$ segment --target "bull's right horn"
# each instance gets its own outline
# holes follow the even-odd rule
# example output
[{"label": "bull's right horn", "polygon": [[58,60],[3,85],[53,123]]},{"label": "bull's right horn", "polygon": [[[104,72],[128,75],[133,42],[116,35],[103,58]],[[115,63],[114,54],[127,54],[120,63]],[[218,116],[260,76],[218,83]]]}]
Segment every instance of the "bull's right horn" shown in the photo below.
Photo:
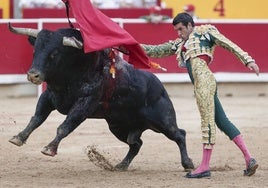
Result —
[{"label": "bull's right horn", "polygon": [[14,33],[19,34],[31,36],[36,38],[38,33],[41,32],[37,29],[27,28],[20,28],[12,27],[10,22],[9,21],[8,26],[9,30]]},{"label": "bull's right horn", "polygon": [[63,37],[63,45],[65,46],[69,46],[74,47],[80,49],[84,48],[83,47],[83,43],[79,40],[74,37]]}]

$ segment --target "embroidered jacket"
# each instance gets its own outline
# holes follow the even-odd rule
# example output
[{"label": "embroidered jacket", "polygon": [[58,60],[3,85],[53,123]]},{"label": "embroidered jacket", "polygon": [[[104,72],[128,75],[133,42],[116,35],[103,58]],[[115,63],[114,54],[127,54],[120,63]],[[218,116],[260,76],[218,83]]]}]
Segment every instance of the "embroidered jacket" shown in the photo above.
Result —
[{"label": "embroidered jacket", "polygon": [[[250,56],[238,46],[223,35],[212,25],[202,25],[200,26],[195,26],[193,31],[190,35],[188,40],[184,43],[183,39],[178,39],[171,41],[158,45],[148,45],[142,44],[143,49],[144,49],[148,56],[156,58],[168,56],[172,55],[177,54],[177,60],[180,67],[185,67],[186,62],[192,58],[196,57],[200,55],[208,55],[212,62],[214,50],[216,46],[220,46],[234,54],[244,65],[246,65],[251,62],[255,62],[253,58]],[[187,51],[183,51],[182,48],[183,44]]]}]

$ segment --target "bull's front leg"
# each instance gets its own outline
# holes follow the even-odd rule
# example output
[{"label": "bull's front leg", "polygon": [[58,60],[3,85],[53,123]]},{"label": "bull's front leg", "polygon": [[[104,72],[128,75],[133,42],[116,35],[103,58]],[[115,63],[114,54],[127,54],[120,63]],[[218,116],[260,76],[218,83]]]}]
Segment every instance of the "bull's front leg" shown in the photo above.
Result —
[{"label": "bull's front leg", "polygon": [[68,135],[76,128],[93,113],[96,109],[98,104],[98,100],[96,98],[88,97],[86,98],[82,98],[77,101],[71,109],[68,114],[64,122],[57,128],[57,132],[56,136],[53,141],[43,148],[42,153],[49,156],[55,156],[57,153],[57,151],[60,141]]},{"label": "bull's front leg", "polygon": [[55,109],[51,103],[47,92],[44,92],[40,97],[38,101],[38,102],[34,116],[33,116],[28,124],[25,129],[18,134],[18,135],[14,136],[8,141],[18,146],[22,146],[26,141],[32,132],[42,124],[53,110]]}]

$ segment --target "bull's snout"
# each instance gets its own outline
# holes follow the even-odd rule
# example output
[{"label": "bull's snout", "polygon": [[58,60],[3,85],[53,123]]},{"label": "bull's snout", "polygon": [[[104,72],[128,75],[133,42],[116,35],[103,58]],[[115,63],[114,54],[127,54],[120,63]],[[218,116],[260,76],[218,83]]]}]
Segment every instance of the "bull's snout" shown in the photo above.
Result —
[{"label": "bull's snout", "polygon": [[34,84],[38,85],[42,83],[43,81],[41,74],[39,71],[33,70],[32,69],[28,71],[27,75],[27,79]]}]

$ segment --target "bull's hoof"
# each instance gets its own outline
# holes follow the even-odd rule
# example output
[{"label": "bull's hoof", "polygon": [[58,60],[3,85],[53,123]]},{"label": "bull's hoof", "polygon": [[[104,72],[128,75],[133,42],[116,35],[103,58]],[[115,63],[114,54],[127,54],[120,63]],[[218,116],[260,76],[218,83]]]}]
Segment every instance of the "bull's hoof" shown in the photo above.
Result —
[{"label": "bull's hoof", "polygon": [[187,172],[192,172],[194,168],[184,168],[184,171]]},{"label": "bull's hoof", "polygon": [[53,149],[48,146],[46,146],[41,150],[41,154],[42,153],[45,155],[54,157],[57,153],[56,151],[52,150]]},{"label": "bull's hoof", "polygon": [[127,171],[129,166],[129,164],[127,163],[122,162],[120,163],[115,166],[115,170],[120,171]]},{"label": "bull's hoof", "polygon": [[14,137],[10,139],[9,142],[13,144],[18,146],[22,146],[24,143],[20,138],[19,136],[12,136]]},{"label": "bull's hoof", "polygon": [[194,165],[192,161],[192,159],[190,159],[186,162],[183,162],[182,165],[183,166],[185,171],[188,172],[192,171],[194,169]]}]

